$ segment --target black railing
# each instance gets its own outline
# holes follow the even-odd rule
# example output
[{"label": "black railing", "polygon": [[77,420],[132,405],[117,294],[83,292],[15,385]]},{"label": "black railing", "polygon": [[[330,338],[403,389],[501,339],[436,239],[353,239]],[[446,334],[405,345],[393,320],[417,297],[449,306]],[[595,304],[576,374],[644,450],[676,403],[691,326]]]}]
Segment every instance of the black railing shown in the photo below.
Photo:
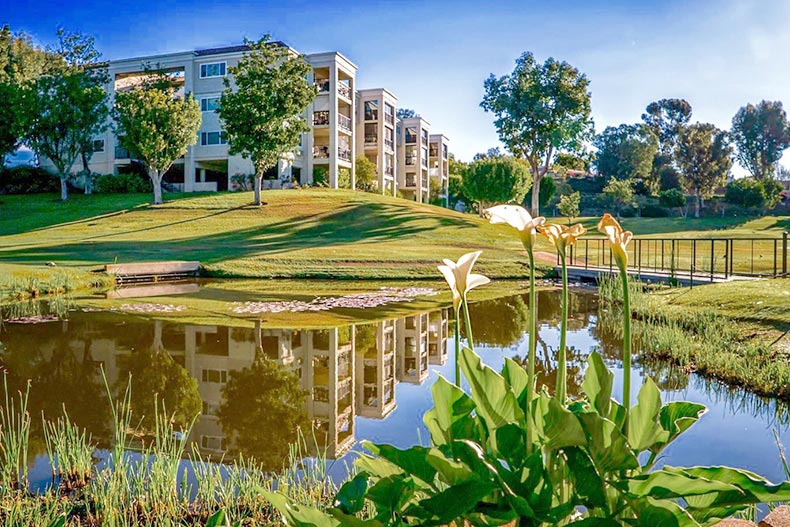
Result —
[{"label": "black railing", "polygon": [[[694,277],[714,279],[721,278],[726,279],[733,276],[770,277],[787,276],[790,260],[788,232],[778,237],[748,238],[712,238],[698,239],[676,238],[634,238],[628,247],[629,271],[639,273],[652,272],[685,277],[693,283]],[[602,238],[580,238],[568,251],[568,265],[588,269],[616,269],[607,239]]]}]

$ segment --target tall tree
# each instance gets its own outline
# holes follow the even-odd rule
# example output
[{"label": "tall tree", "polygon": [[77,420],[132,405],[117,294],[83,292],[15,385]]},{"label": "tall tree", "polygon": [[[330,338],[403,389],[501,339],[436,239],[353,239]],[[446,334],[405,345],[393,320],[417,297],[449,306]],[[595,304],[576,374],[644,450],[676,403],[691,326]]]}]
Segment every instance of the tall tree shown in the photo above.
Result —
[{"label": "tall tree", "polygon": [[154,204],[162,204],[162,182],[164,175],[176,160],[187,153],[188,148],[196,143],[202,119],[201,108],[190,93],[182,97],[178,95],[175,84],[168,81],[166,74],[156,73],[144,82],[133,88],[116,94],[113,114],[118,127],[118,138],[121,146],[131,152],[143,162],[153,185]]},{"label": "tall tree", "polygon": [[657,190],[658,182],[652,177],[653,161],[658,151],[658,139],[650,129],[644,124],[622,125],[615,127],[608,127],[600,134],[596,136],[593,145],[598,149],[595,164],[599,173],[607,178],[643,180],[651,190]]},{"label": "tall tree", "polygon": [[218,113],[224,124],[231,154],[239,154],[251,160],[255,169],[255,205],[261,205],[261,186],[264,173],[277,165],[281,158],[294,151],[299,145],[301,134],[310,130],[302,115],[317,94],[317,88],[307,81],[311,68],[303,57],[287,47],[271,42],[268,35],[257,42],[246,42],[249,49],[236,66],[229,69],[234,81],[225,78],[225,89],[221,97]]},{"label": "tall tree", "polygon": [[22,91],[22,106],[25,116],[23,122],[24,142],[39,154],[51,160],[61,184],[61,199],[65,201],[68,196],[67,183],[74,163],[87,144],[92,142],[94,136],[107,128],[108,98],[104,85],[107,76],[96,62],[99,56],[92,37],[59,31],[59,48],[53,51],[52,55],[57,58],[49,74],[41,76]]},{"label": "tall tree", "polygon": [[572,151],[580,149],[583,141],[591,137],[593,126],[590,116],[591,108],[588,78],[568,63],[549,58],[542,65],[537,63],[532,53],[526,52],[517,59],[515,68],[512,73],[498,78],[492,74],[484,83],[485,93],[481,106],[485,111],[493,113],[496,118],[494,122],[501,140],[512,154],[527,161],[532,173],[534,191],[532,197],[532,216],[539,215],[539,194],[540,182],[550,167],[555,153],[561,150]]},{"label": "tall tree", "polygon": [[763,101],[755,106],[750,103],[739,109],[733,119],[731,132],[737,151],[737,157],[740,164],[751,173],[756,180],[765,180],[773,176],[778,163],[786,149],[790,147],[790,124],[780,101]]},{"label": "tall tree", "polygon": [[24,132],[24,112],[21,105],[23,100],[22,95],[23,88],[43,74],[47,67],[51,63],[45,50],[35,45],[30,37],[23,33],[13,33],[8,25],[4,25],[0,30],[0,100],[4,103],[0,104],[0,164],[5,156],[16,149]]},{"label": "tall tree", "polygon": [[684,99],[669,98],[649,103],[641,118],[658,139],[659,147],[653,161],[652,172],[652,181],[659,183],[662,189],[674,188],[678,183],[679,177],[674,158],[674,152],[678,136],[682,129],[689,124],[692,113],[692,106]]},{"label": "tall tree", "polygon": [[518,203],[522,202],[532,183],[532,179],[528,169],[525,164],[511,157],[501,157],[499,158],[477,160],[470,165],[462,181],[462,192],[467,199],[476,204],[479,213],[489,205],[514,201]]},{"label": "tall tree", "polygon": [[687,191],[695,193],[696,199],[695,217],[699,217],[703,203],[703,199],[711,195],[716,188],[724,183],[732,165],[733,150],[728,138],[728,134],[709,123],[696,123],[683,129],[678,137],[676,152],[676,160],[680,170],[682,182]]}]

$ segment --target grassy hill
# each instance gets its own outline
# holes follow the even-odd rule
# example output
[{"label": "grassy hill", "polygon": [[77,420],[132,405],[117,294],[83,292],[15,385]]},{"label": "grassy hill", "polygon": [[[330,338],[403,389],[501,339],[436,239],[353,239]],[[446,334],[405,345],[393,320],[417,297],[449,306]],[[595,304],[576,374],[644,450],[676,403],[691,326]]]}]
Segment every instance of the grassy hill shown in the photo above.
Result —
[{"label": "grassy hill", "polygon": [[514,232],[503,226],[493,226],[475,216],[395,198],[356,192],[307,189],[265,193],[266,207],[250,206],[251,193],[230,193],[203,195],[180,195],[161,206],[148,205],[149,195],[73,195],[67,203],[58,202],[53,195],[7,196],[0,198],[0,272],[41,272],[47,262],[54,262],[61,268],[91,269],[106,263],[164,260],[199,260],[207,272],[216,276],[290,278],[402,279],[439,277],[435,267],[442,258],[455,258],[470,250],[484,250],[479,269],[496,277],[523,277],[525,264]]}]

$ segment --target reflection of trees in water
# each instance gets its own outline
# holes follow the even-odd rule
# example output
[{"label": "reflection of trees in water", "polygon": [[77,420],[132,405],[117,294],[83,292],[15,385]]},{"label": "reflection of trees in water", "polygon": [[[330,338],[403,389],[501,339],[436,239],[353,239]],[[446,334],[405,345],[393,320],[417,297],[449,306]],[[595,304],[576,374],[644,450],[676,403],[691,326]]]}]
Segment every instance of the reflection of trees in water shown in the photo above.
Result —
[{"label": "reflection of trees in water", "polygon": [[528,321],[529,311],[526,296],[515,296],[483,301],[469,305],[470,316],[473,332],[476,342],[485,345],[507,347],[517,343],[528,328]]},{"label": "reflection of trees in water", "polygon": [[131,379],[131,405],[133,413],[137,418],[145,418],[142,425],[146,430],[153,427],[153,415],[158,403],[160,411],[163,406],[168,416],[172,416],[177,426],[188,426],[200,413],[202,405],[197,382],[182,365],[178,364],[165,348],[162,339],[162,321],[156,321],[147,327],[150,340],[148,345],[134,349],[129,354],[118,356],[118,365],[119,373],[114,388],[115,394],[122,393]]},{"label": "reflection of trees in water", "polygon": [[[557,364],[556,355],[558,350],[551,347],[538,335],[535,370],[536,374],[536,385],[539,390],[544,386],[553,394],[556,385],[557,371]],[[567,392],[569,396],[576,397],[582,393],[581,387],[588,353],[573,346],[567,346]],[[513,359],[525,368],[527,367],[527,356],[515,355]]]},{"label": "reflection of trees in water", "polygon": [[663,391],[674,391],[684,389],[688,387],[690,377],[688,370],[670,363],[652,360],[639,361],[641,368],[644,375],[654,380],[659,388]]},{"label": "reflection of trees in water", "polygon": [[230,443],[230,456],[254,457],[267,471],[281,469],[284,461],[288,459],[289,446],[297,441],[299,430],[309,430],[309,424],[305,408],[306,391],[300,389],[298,377],[293,373],[280,367],[276,362],[259,354],[251,366],[238,370],[229,372],[228,382],[223,390],[223,401],[217,413],[224,433],[234,438]]},{"label": "reflection of trees in water", "polygon": [[377,338],[377,333],[378,325],[374,323],[369,324],[359,325],[355,327],[355,351],[363,355],[369,351],[376,352]]}]

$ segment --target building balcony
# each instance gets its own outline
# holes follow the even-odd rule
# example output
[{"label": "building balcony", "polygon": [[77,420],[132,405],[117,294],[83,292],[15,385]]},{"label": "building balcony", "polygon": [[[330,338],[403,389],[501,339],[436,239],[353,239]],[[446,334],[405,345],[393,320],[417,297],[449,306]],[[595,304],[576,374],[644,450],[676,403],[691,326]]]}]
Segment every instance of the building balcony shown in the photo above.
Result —
[{"label": "building balcony", "polygon": [[316,159],[329,159],[329,145],[317,145],[313,147],[313,157]]},{"label": "building balcony", "polygon": [[428,187],[429,189],[429,180],[427,175],[423,175],[425,176],[422,176],[422,187],[427,189]]},{"label": "building balcony", "polygon": [[364,142],[365,146],[375,146],[378,144],[378,140],[377,136],[373,135],[366,135],[364,139]]},{"label": "building balcony", "polygon": [[385,148],[389,149],[390,151],[394,151],[394,141],[391,139],[385,139],[384,142]]},{"label": "building balcony", "polygon": [[437,147],[435,145],[431,145],[429,151],[429,157],[435,158],[438,157],[439,153],[439,151]]},{"label": "building balcony", "polygon": [[389,126],[394,126],[395,119],[393,114],[385,114],[385,123],[391,125]]},{"label": "building balcony", "polygon": [[416,187],[416,175],[412,174],[407,174],[405,177],[405,187],[412,188]]},{"label": "building balcony", "polygon": [[352,153],[351,149],[342,146],[338,146],[338,157],[343,160],[350,162],[351,162],[352,158]]},{"label": "building balcony", "polygon": [[408,165],[416,165],[417,163],[417,156],[406,156],[405,160],[405,164]]},{"label": "building balcony", "polygon": [[317,111],[313,113],[313,126],[328,126],[330,120],[329,111]]},{"label": "building balcony", "polygon": [[428,168],[428,164],[427,159],[423,158],[421,161],[421,166],[424,168]]},{"label": "building balcony", "polygon": [[315,86],[316,86],[318,90],[318,94],[327,93],[330,91],[330,81],[327,79],[317,79],[315,82]]},{"label": "building balcony", "polygon": [[353,126],[351,118],[348,117],[342,114],[338,114],[338,124],[340,129],[349,132],[353,132]]},{"label": "building balcony", "polygon": [[337,90],[339,95],[349,100],[352,100],[352,91],[351,87],[347,85],[342,83],[338,83]]}]

